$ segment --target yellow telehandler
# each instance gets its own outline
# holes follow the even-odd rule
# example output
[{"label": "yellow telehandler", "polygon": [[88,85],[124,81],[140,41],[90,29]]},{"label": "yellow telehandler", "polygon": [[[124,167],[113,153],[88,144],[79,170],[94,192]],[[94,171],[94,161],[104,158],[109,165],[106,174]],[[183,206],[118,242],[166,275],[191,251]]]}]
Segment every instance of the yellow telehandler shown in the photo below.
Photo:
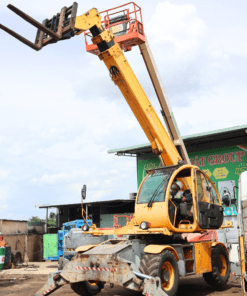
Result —
[{"label": "yellow telehandler", "polygon": [[[80,16],[76,16],[77,8],[77,2],[70,7],[65,7],[57,15],[41,24],[12,5],[7,5],[11,10],[38,28],[35,43],[30,42],[13,31],[0,24],[0,28],[37,51],[50,44],[73,37],[89,30],[93,44],[92,50],[107,67],[112,80],[119,88],[137,119],[150,142],[153,151],[160,159],[162,167],[149,170],[138,190],[133,219],[124,227],[112,230],[100,230],[95,226],[84,225],[83,230],[96,236],[105,235],[126,235],[128,239],[111,239],[97,245],[89,245],[78,247],[76,254],[70,262],[66,263],[63,269],[50,274],[47,283],[34,295],[38,296],[50,294],[65,284],[70,284],[72,289],[79,295],[90,296],[100,292],[105,283],[109,283],[111,287],[115,284],[134,290],[139,291],[144,295],[163,296],[167,295],[172,296],[176,295],[179,283],[179,277],[185,277],[189,275],[202,274],[207,283],[217,288],[221,288],[226,285],[230,274],[230,267],[228,251],[224,244],[214,241],[190,243],[186,240],[186,235],[190,233],[202,233],[210,229],[218,229],[222,227],[223,219],[223,210],[219,194],[214,184],[206,174],[197,167],[190,164],[185,152],[180,150],[177,146],[183,147],[183,143],[177,139],[172,138],[166,131],[129,64],[123,52],[130,50],[131,46],[139,45],[144,57],[145,63],[149,63],[145,45],[145,37],[142,22],[135,17],[140,9],[135,3],[135,12],[131,18],[130,11],[119,17],[108,13],[101,22],[101,14],[94,8]],[[121,30],[131,33],[132,43],[125,40],[116,42],[121,36]],[[156,92],[160,100],[161,95],[157,87]],[[166,122],[171,122],[169,115]],[[126,28],[122,25],[127,23]]]}]

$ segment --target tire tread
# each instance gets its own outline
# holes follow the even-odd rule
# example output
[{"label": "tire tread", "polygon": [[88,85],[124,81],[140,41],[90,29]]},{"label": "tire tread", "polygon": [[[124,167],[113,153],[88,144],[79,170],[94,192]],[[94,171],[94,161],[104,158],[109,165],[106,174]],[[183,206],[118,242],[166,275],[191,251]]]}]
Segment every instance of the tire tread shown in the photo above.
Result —
[{"label": "tire tread", "polygon": [[176,294],[178,287],[178,281],[179,275],[178,270],[177,261],[174,255],[169,251],[165,251],[160,254],[145,254],[142,259],[141,261],[140,268],[140,272],[147,275],[154,277],[160,277],[160,273],[161,265],[163,264],[162,259],[165,257],[169,258],[174,262],[176,262],[176,269],[175,267],[177,274],[177,281],[175,281],[175,283],[173,287],[170,291],[164,291],[168,294],[166,295],[172,296],[176,295]]},{"label": "tire tread", "polygon": [[[230,264],[227,252],[223,246],[216,246],[216,247],[212,249],[212,256],[211,254],[212,262],[212,272],[206,273],[203,274],[204,279],[208,284],[217,288],[223,288],[227,283],[230,276]],[[218,265],[218,258],[220,254],[224,254],[226,256],[227,260],[227,271],[225,276],[223,277],[219,274]]]}]

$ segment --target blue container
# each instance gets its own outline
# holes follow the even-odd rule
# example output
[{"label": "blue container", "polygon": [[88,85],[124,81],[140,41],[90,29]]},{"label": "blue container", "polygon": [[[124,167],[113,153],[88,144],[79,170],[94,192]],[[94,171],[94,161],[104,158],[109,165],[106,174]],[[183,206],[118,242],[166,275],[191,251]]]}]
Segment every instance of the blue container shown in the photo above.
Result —
[{"label": "blue container", "polygon": [[58,233],[58,258],[61,256],[63,256],[63,238],[64,240],[63,230],[59,230]]},{"label": "blue container", "polygon": [[4,268],[7,269],[11,268],[11,247],[12,246],[8,245],[6,247],[5,259]]},{"label": "blue container", "polygon": [[[72,221],[64,223],[63,224],[63,230],[59,230],[57,234],[45,234],[43,237],[43,244],[44,250],[43,259],[46,260],[58,260],[60,256],[64,256],[63,251],[63,242],[65,234],[66,234],[73,228],[81,228],[85,223],[84,219],[81,219]],[[92,223],[90,220],[86,220],[90,227],[91,225],[92,227]]]}]

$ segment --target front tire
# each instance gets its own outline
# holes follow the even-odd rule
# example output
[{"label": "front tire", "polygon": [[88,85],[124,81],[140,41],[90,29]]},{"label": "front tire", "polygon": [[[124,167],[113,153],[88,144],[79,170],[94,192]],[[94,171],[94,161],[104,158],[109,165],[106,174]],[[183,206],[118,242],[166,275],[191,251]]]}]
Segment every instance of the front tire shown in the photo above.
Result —
[{"label": "front tire", "polygon": [[230,274],[230,265],[228,253],[224,247],[219,245],[212,249],[212,253],[211,257],[212,261],[212,272],[206,273],[203,274],[204,280],[210,285],[215,287],[219,289],[223,288],[227,284]]},{"label": "front tire", "polygon": [[179,273],[177,261],[173,253],[169,251],[166,251],[158,255],[154,254],[145,254],[141,262],[140,269],[141,273],[154,277],[158,276],[161,280],[162,289],[165,291],[168,296],[175,296],[177,292],[179,283]]},{"label": "front tire", "polygon": [[71,284],[71,289],[76,293],[81,296],[90,296],[98,294],[103,289],[104,285],[102,282],[84,281],[80,282],[74,283]]}]

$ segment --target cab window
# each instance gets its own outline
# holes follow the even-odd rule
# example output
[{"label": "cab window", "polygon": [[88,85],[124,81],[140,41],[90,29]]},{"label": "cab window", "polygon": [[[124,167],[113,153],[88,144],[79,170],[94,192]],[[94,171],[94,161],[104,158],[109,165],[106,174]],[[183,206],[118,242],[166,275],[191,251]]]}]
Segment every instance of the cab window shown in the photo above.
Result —
[{"label": "cab window", "polygon": [[197,171],[196,173],[197,189],[197,195],[198,201],[204,201],[204,196],[203,185],[201,177],[202,174],[201,173]]},{"label": "cab window", "polygon": [[168,172],[157,172],[151,173],[147,179],[146,180],[141,189],[138,199],[138,204],[148,203],[151,199],[155,202],[161,202],[165,200],[165,197],[167,185],[171,174],[169,170]]},{"label": "cab window", "polygon": [[197,171],[196,173],[197,187],[197,193],[198,201],[201,201],[214,204],[220,205],[220,202],[217,194],[210,180],[205,177],[201,172]]}]

